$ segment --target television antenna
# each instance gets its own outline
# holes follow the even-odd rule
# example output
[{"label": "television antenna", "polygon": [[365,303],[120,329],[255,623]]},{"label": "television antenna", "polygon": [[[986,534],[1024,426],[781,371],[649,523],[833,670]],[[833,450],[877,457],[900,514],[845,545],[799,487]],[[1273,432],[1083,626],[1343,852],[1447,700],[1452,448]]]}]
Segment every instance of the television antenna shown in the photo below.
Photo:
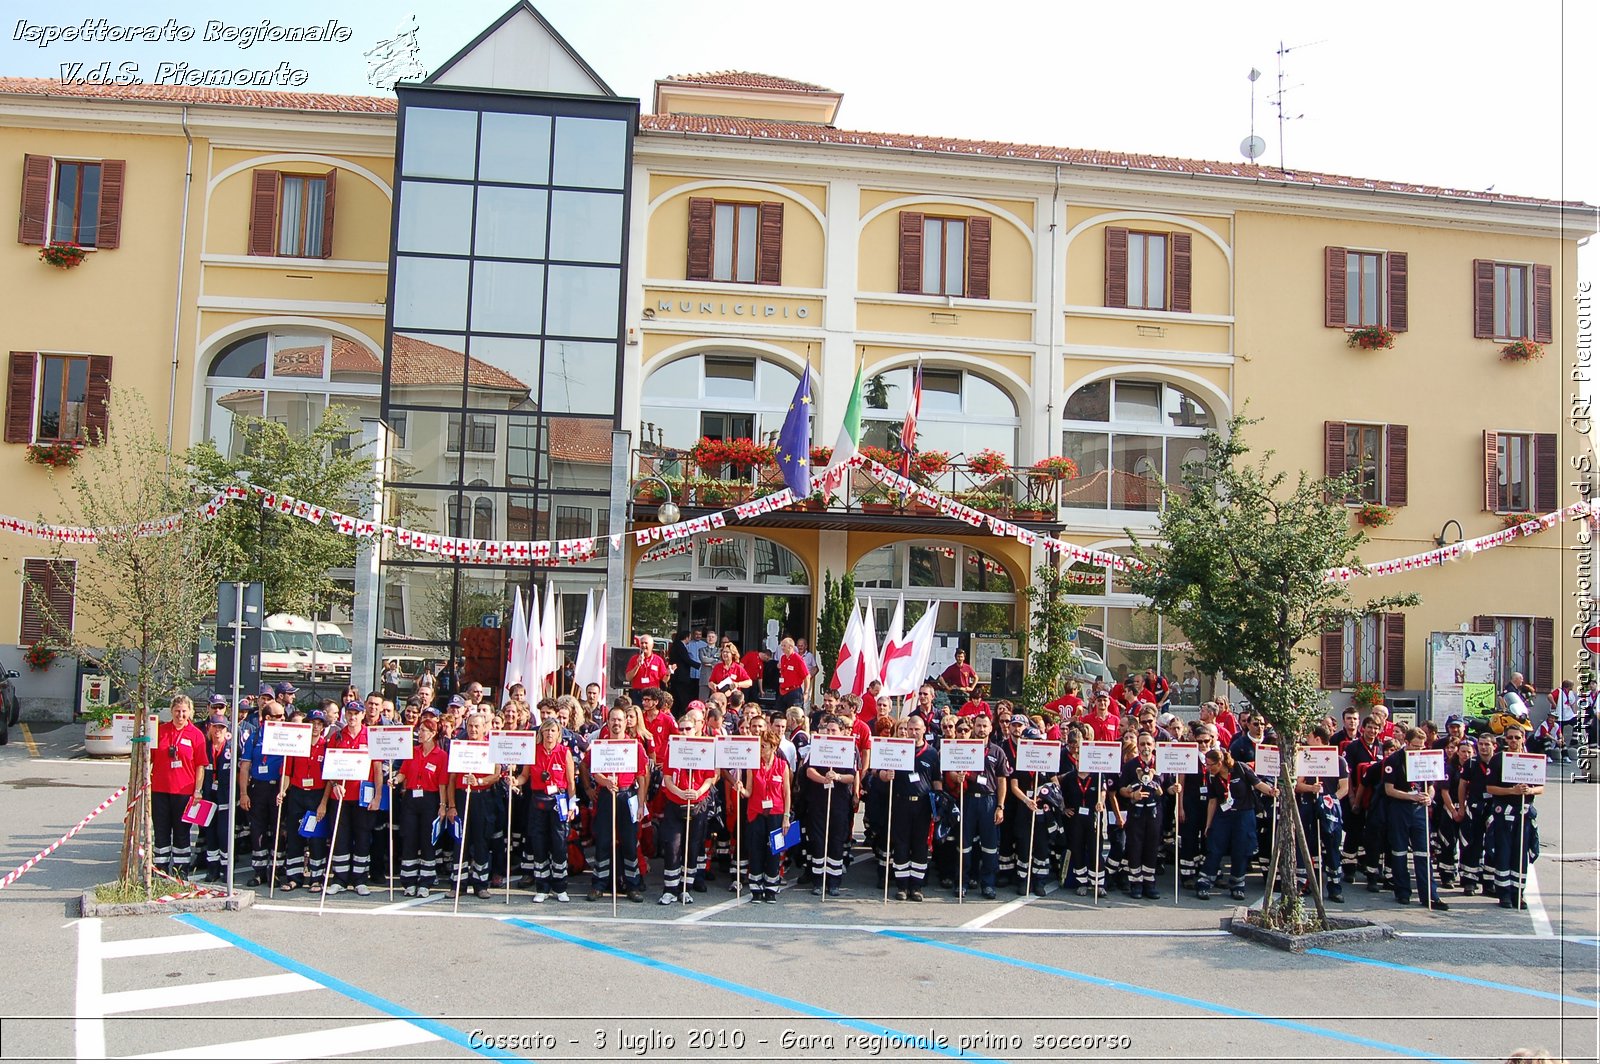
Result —
[{"label": "television antenna", "polygon": [[1277,60],[1277,90],[1273,96],[1273,103],[1276,110],[1280,143],[1280,170],[1285,169],[1284,148],[1284,125],[1286,121],[1304,118],[1304,113],[1286,114],[1286,94],[1291,90],[1302,87],[1304,83],[1285,86],[1284,56],[1291,52],[1325,43],[1326,39],[1287,47],[1281,40],[1276,54]]},{"label": "television antenna", "polygon": [[1256,97],[1255,84],[1261,76],[1259,69],[1252,68],[1247,76],[1251,84],[1250,123],[1249,135],[1240,143],[1240,152],[1247,160],[1252,163],[1264,153],[1266,146],[1265,141],[1256,135],[1255,128],[1255,117]]}]

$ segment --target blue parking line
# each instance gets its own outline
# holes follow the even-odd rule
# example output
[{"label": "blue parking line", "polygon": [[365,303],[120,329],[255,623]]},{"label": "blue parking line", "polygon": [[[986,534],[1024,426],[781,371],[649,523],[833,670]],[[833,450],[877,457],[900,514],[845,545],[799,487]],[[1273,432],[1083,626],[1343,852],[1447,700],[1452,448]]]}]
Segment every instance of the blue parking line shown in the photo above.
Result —
[{"label": "blue parking line", "polygon": [[1471,1064],[1461,1059],[1439,1056],[1426,1051],[1371,1039],[1328,1028],[1298,1022],[1204,1000],[1033,962],[893,930],[884,929],[875,933],[888,937],[929,946],[955,953],[1119,991],[1229,1017],[1250,1020],[1271,1026],[1344,1042],[1370,1049],[1440,1064]]},{"label": "blue parking line", "polygon": [[172,919],[215,936],[270,963],[305,977],[372,1009],[406,1021],[442,1039],[486,1058],[523,1064],[537,1064],[532,1060],[489,1046],[477,1044],[468,1034],[404,1006],[385,999],[338,978],[312,968],[278,952],[243,937],[195,914],[179,914]]},{"label": "blue parking line", "polygon": [[1600,1008],[1596,1000],[1568,996],[1505,983],[1496,982],[1432,969],[1413,966],[1317,948],[1310,948],[1305,953],[1314,955],[1406,973],[1420,975],[1494,990],[1511,992],[1537,998],[1592,1008]]},{"label": "blue parking line", "polygon": [[975,1056],[954,1046],[938,1044],[925,1036],[913,1035],[818,1006],[737,983],[658,959],[581,938],[520,918],[506,918],[504,923],[594,952],[674,975],[813,1018],[828,1020],[841,1026],[874,1036],[901,1039],[906,1049],[918,1050],[981,1064],[1004,1064],[993,1058]]}]

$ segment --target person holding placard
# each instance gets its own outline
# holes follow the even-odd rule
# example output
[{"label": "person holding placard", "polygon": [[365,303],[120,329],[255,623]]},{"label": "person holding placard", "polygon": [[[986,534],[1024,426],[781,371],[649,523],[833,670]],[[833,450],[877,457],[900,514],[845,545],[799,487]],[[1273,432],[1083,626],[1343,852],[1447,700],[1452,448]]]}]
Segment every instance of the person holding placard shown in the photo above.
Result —
[{"label": "person holding placard", "polygon": [[1497,752],[1497,743],[1492,735],[1485,733],[1476,738],[1474,756],[1461,768],[1456,807],[1461,839],[1461,886],[1464,894],[1471,895],[1482,889],[1487,893],[1487,883],[1493,880],[1492,870],[1486,870],[1483,863],[1490,801],[1487,787],[1492,778],[1493,762]]},{"label": "person holding placard", "polygon": [[[1338,753],[1332,735],[1323,724],[1312,732],[1322,755],[1331,754],[1335,761],[1334,774],[1297,776],[1295,786],[1299,814],[1306,837],[1319,843],[1313,850],[1313,858],[1321,870],[1326,897],[1331,902],[1342,903],[1343,863],[1343,800],[1347,797],[1349,785],[1348,766]],[[1309,890],[1310,871],[1297,864],[1297,875],[1302,895]]]},{"label": "person holding placard", "polygon": [[524,767],[518,778],[527,795],[525,846],[535,903],[544,903],[553,892],[558,902],[567,902],[568,848],[569,825],[576,815],[576,778],[572,751],[563,743],[564,729],[559,716],[553,715],[541,723],[533,761]]},{"label": "person holding placard", "polygon": [[1176,779],[1155,772],[1155,740],[1153,734],[1141,731],[1137,736],[1135,756],[1124,762],[1118,783],[1118,795],[1126,802],[1127,816],[1125,835],[1128,893],[1130,898],[1157,899],[1161,897],[1156,885],[1156,872],[1162,836],[1162,795],[1176,792]]},{"label": "person holding placard", "polygon": [[[849,841],[859,784],[858,763],[845,766],[825,767],[808,763],[805,773],[805,799],[809,821],[807,833],[812,846],[812,873],[818,884],[811,890],[814,895],[840,896],[843,889],[837,884],[845,870],[844,858]],[[822,720],[821,738],[849,738],[845,725],[837,716]],[[811,748],[814,757],[819,747],[814,743]]]},{"label": "person holding placard", "polygon": [[283,708],[274,701],[268,700],[261,707],[262,726],[255,729],[241,745],[238,787],[240,812],[248,815],[252,875],[245,886],[254,887],[269,883],[273,879],[272,854],[277,847],[278,809],[275,799],[282,773],[284,756],[264,754],[266,723],[271,722],[283,723],[285,716]]},{"label": "person holding placard", "polygon": [[326,717],[321,709],[310,711],[307,718],[312,728],[309,752],[306,756],[286,756],[284,763],[278,800],[291,827],[288,833],[288,851],[284,858],[286,879],[282,888],[290,892],[305,881],[311,893],[321,893],[326,855],[326,839],[315,833],[309,838],[301,830],[304,819],[309,813],[319,822],[325,818],[325,789],[322,768],[327,742],[325,735]]},{"label": "person holding placard", "polygon": [[[706,889],[701,868],[711,803],[710,794],[718,775],[714,768],[679,767],[673,764],[674,746],[670,745],[663,751],[661,787],[665,800],[657,833],[657,851],[663,863],[663,892],[659,904],[693,903],[689,889],[702,892]],[[696,699],[678,723],[679,735],[688,738],[699,738],[705,711]],[[685,866],[686,848],[690,866]]]},{"label": "person holding placard", "polygon": [[[1489,846],[1494,881],[1501,908],[1527,909],[1524,893],[1528,866],[1537,849],[1536,811],[1532,801],[1545,790],[1542,784],[1518,781],[1515,776],[1543,777],[1543,755],[1535,755],[1535,759],[1524,759],[1526,738],[1522,727],[1512,725],[1503,734],[1504,749],[1493,757],[1486,789],[1490,799],[1488,818]],[[1523,773],[1513,772],[1514,764],[1523,768]]]},{"label": "person holding placard", "polygon": [[400,804],[400,877],[406,897],[428,897],[434,885],[437,871],[436,848],[432,838],[432,826],[439,816],[441,789],[446,786],[448,757],[444,748],[437,743],[440,715],[431,709],[420,717],[412,757],[402,762],[396,775]]},{"label": "person holding placard", "polygon": [[598,748],[592,742],[588,752],[589,763],[590,799],[594,807],[592,824],[595,852],[589,901],[597,901],[611,892],[613,862],[617,862],[619,870],[618,885],[630,901],[643,902],[638,860],[637,818],[648,800],[647,756],[642,739],[629,733],[629,718],[622,708],[613,708],[609,714],[604,739],[618,742],[631,739],[634,753],[632,769],[607,772],[596,770],[593,763]]},{"label": "person holding placard", "polygon": [[[360,897],[371,894],[367,882],[370,869],[374,814],[381,802],[381,763],[373,762],[369,779],[373,786],[373,796],[364,803],[361,796],[362,784],[358,781],[333,780],[327,781],[325,799],[343,803],[336,816],[337,830],[332,842],[332,880],[327,890],[329,896],[335,895],[346,889],[353,889]],[[351,703],[346,709],[344,724],[328,741],[326,750],[369,750],[363,707],[358,703]]]},{"label": "person holding placard", "polygon": [[1230,859],[1229,893],[1232,900],[1245,900],[1244,885],[1250,859],[1256,851],[1255,807],[1257,794],[1275,798],[1278,792],[1274,786],[1259,779],[1247,765],[1237,762],[1228,752],[1214,747],[1205,754],[1206,770],[1210,774],[1206,821],[1207,853],[1205,864],[1197,879],[1196,896],[1203,900],[1211,897],[1211,888],[1220,872],[1224,855]]},{"label": "person holding placard", "polygon": [[[966,835],[961,841],[961,852],[969,876],[975,875],[983,898],[993,900],[996,896],[1000,833],[1004,823],[1005,811],[1001,799],[1012,772],[1011,763],[1002,747],[991,738],[991,723],[987,716],[971,717],[973,738],[986,742],[984,770],[959,774],[964,780],[964,816]],[[979,857],[975,864],[971,854],[975,843],[979,849]],[[967,884],[958,884],[958,891],[964,891]]]},{"label": "person holding placard", "polygon": [[1016,893],[1025,896],[1029,891],[1042,898],[1051,873],[1049,839],[1052,810],[1041,795],[1044,788],[1059,781],[1059,747],[1050,743],[1046,752],[1057,759],[1058,771],[1051,772],[1040,769],[1023,769],[1026,748],[1022,742],[1043,743],[1043,732],[1026,725],[1025,718],[1014,718],[1025,724],[1020,733],[1013,773],[1008,782],[1012,803],[1007,819],[1017,871]]},{"label": "person holding placard", "polygon": [[1431,844],[1435,869],[1441,888],[1448,889],[1457,885],[1460,876],[1461,836],[1457,805],[1461,774],[1472,753],[1472,745],[1456,735],[1448,734],[1437,742],[1437,747],[1445,752],[1446,780],[1435,788],[1435,800],[1430,819],[1432,835]]},{"label": "person holding placard", "polygon": [[[791,773],[788,763],[778,756],[779,731],[767,728],[760,737],[760,767],[731,774],[744,805],[744,834],[743,850],[748,862],[748,881],[753,902],[775,904],[782,883],[780,854],[773,850],[770,840],[774,832],[788,833],[791,820],[789,808]],[[799,712],[798,707],[793,707],[790,712]]]},{"label": "person holding placard", "polygon": [[204,756],[204,779],[201,792],[205,800],[215,804],[212,819],[200,829],[205,848],[204,859],[204,872],[194,876],[197,881],[204,878],[225,879],[232,840],[228,838],[228,811],[235,789],[231,746],[228,733],[229,719],[219,712],[211,715],[207,722]]},{"label": "person holding placard", "polygon": [[1427,736],[1423,729],[1413,727],[1404,734],[1405,746],[1389,755],[1383,762],[1384,793],[1386,797],[1389,847],[1393,866],[1395,900],[1402,905],[1410,904],[1412,893],[1412,870],[1415,870],[1418,892],[1425,892],[1432,909],[1448,910],[1449,906],[1439,898],[1429,858],[1426,817],[1426,809],[1433,801],[1435,789],[1430,781],[1412,780],[1407,753],[1426,750]]},{"label": "person holding placard", "polygon": [[[913,740],[913,767],[909,770],[901,770],[892,791],[889,841],[890,861],[898,900],[924,901],[923,888],[927,876],[933,793],[940,788],[937,752],[925,742],[925,735],[914,727],[909,718],[895,722],[894,737]],[[880,770],[875,774],[885,783],[895,776],[895,772]]]},{"label": "person holding placard", "polygon": [[1197,760],[1196,771],[1179,776],[1177,839],[1178,873],[1181,887],[1194,887],[1203,862],[1206,817],[1212,777],[1205,769],[1205,758],[1208,751],[1217,747],[1217,734],[1213,724],[1197,720],[1189,724],[1189,740],[1196,745]]},{"label": "person holding placard", "polygon": [[1067,825],[1068,869],[1066,884],[1074,887],[1078,897],[1087,897],[1092,890],[1096,898],[1105,896],[1106,863],[1103,853],[1096,854],[1104,836],[1097,828],[1105,815],[1108,805],[1115,806],[1114,792],[1116,777],[1084,770],[1081,759],[1083,733],[1076,728],[1068,731],[1066,752],[1069,762],[1061,778],[1061,785]]},{"label": "person holding placard", "polygon": [[[495,787],[500,778],[501,766],[491,764],[486,771],[454,773],[450,776],[445,794],[444,819],[454,822],[466,811],[460,827],[462,834],[462,867],[455,878],[457,894],[474,894],[481,899],[490,898],[490,868],[492,856],[492,820],[495,804],[487,799],[486,793]],[[483,712],[472,712],[466,718],[464,739],[470,742],[481,742],[487,739],[490,719]],[[468,802],[467,794],[478,796],[478,801]]]}]

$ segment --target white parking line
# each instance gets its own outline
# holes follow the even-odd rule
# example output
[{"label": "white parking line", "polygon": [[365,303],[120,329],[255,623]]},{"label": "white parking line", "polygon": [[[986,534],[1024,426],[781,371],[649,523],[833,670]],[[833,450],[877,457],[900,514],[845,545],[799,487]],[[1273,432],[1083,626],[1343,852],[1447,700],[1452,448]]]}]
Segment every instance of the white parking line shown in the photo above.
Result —
[{"label": "white parking line", "polygon": [[101,919],[87,918],[80,921],[78,928],[78,960],[76,990],[75,1050],[78,1060],[100,1060],[106,1056],[106,1041],[102,994]]},{"label": "white parking line", "polygon": [[214,981],[198,984],[179,984],[100,994],[100,1010],[105,1015],[136,1011],[190,1006],[232,1000],[323,989],[321,985],[294,972],[267,976]]},{"label": "white parking line", "polygon": [[750,902],[751,896],[747,891],[739,896],[677,918],[673,923],[694,923],[702,921],[711,916]]},{"label": "white parking line", "polygon": [[248,1061],[252,1064],[270,1064],[358,1053],[367,1053],[440,1040],[437,1036],[403,1020],[387,1021],[250,1040],[163,1051],[119,1059],[128,1060],[173,1060]]},{"label": "white parking line", "polygon": [[1542,938],[1554,938],[1554,932],[1539,891],[1536,869],[1530,864],[1527,869],[1527,876],[1525,896],[1536,936]]},{"label": "white parking line", "polygon": [[202,933],[176,935],[120,940],[103,943],[100,952],[101,958],[120,958],[157,955],[229,948],[228,943],[209,934]]},{"label": "white parking line", "polygon": [[411,898],[403,901],[382,905],[370,911],[375,913],[384,914],[403,911],[445,899],[449,895],[444,892],[434,892],[425,898]]},{"label": "white parking line", "polygon": [[1035,895],[1029,894],[1000,905],[961,925],[963,930],[972,930],[982,928],[995,921],[1027,905],[1036,899]]}]

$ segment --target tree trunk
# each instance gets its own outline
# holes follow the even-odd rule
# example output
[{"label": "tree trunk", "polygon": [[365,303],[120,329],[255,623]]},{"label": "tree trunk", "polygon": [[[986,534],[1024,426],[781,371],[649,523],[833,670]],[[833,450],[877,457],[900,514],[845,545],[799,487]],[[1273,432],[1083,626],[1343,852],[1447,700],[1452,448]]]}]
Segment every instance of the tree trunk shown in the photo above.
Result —
[{"label": "tree trunk", "polygon": [[[1294,836],[1299,856],[1309,870],[1308,877],[1320,926],[1325,929],[1328,925],[1323,892],[1324,872],[1313,863],[1303,825],[1297,816],[1295,820]],[[1324,863],[1331,857],[1327,854],[1323,854]],[[1333,854],[1332,859],[1341,859],[1341,855]],[[1318,797],[1319,803],[1321,798],[1320,793]]]}]

